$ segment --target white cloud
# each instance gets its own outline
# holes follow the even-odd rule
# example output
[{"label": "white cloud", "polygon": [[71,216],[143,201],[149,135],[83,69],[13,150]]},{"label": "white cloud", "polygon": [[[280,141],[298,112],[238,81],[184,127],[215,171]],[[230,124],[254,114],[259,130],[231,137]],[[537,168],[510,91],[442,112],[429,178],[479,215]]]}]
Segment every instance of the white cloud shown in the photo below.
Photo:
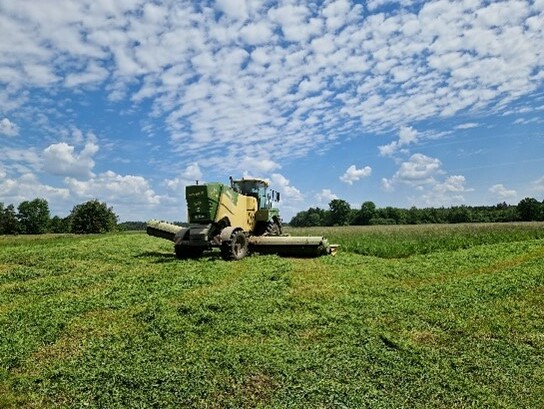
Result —
[{"label": "white cloud", "polygon": [[242,160],[239,166],[239,169],[245,172],[254,173],[268,173],[277,169],[281,168],[281,166],[273,160],[265,158],[260,159],[256,157],[252,157],[246,156]]},{"label": "white cloud", "polygon": [[272,40],[272,31],[269,24],[263,21],[260,22],[248,24],[241,29],[240,32],[241,37],[245,40],[245,42],[251,45],[256,45],[266,43]]},{"label": "white cloud", "polygon": [[387,192],[391,192],[395,190],[394,185],[395,182],[393,178],[390,179],[386,178],[382,178],[381,182],[382,188],[383,190]]},{"label": "white cloud", "polygon": [[418,153],[411,156],[409,160],[401,164],[399,169],[394,177],[394,180],[415,186],[434,182],[434,176],[441,173],[441,161],[438,159],[429,157],[422,154]]},{"label": "white cloud", "polygon": [[219,9],[228,16],[232,18],[239,19],[243,19],[247,18],[248,14],[246,0],[216,0],[216,4]]},{"label": "white cloud", "polygon": [[464,176],[460,175],[455,175],[453,176],[449,176],[442,182],[437,182],[433,184],[431,189],[422,195],[423,200],[425,205],[430,206],[447,206],[463,204],[465,202],[465,198],[464,194],[474,190],[465,186],[466,180]]},{"label": "white cloud", "polygon": [[0,149],[0,158],[6,162],[12,162],[14,167],[19,168],[19,173],[32,173],[41,170],[42,160],[40,156],[37,152],[35,148],[22,149],[14,148],[9,148],[5,147],[7,148]]},{"label": "white cloud", "polygon": [[544,176],[539,179],[533,182],[532,183],[535,191],[538,192],[544,192]]},{"label": "white cloud", "polygon": [[346,171],[339,179],[343,182],[352,186],[353,182],[357,181],[363,177],[366,177],[370,175],[372,171],[371,167],[366,166],[358,170],[355,165],[351,165]]},{"label": "white cloud", "polygon": [[289,180],[282,175],[278,173],[273,173],[271,176],[271,184],[273,188],[279,191],[284,199],[289,203],[293,201],[299,201],[303,199],[303,196],[299,189],[291,185]]},{"label": "white cloud", "polygon": [[[451,116],[461,111],[471,114],[504,112],[514,100],[533,95],[544,84],[542,45],[544,41],[542,1],[489,2],[467,1],[462,2],[397,0],[371,0],[363,6],[345,0],[329,1],[318,7],[311,2],[288,1],[277,3],[242,0],[217,0],[212,6],[198,2],[147,2],[128,0],[115,2],[83,0],[77,2],[44,0],[39,2],[5,1],[0,12],[0,106],[7,112],[30,103],[49,109],[52,103],[36,97],[42,87],[47,95],[58,95],[90,84],[108,90],[114,110],[126,104],[164,123],[167,136],[175,146],[172,154],[184,167],[195,161],[223,172],[245,162],[246,171],[275,172],[284,159],[305,156],[308,152],[328,149],[347,135],[386,133],[399,128],[398,140],[379,147],[381,155],[388,156],[428,138],[426,134],[404,125],[424,120]],[[80,168],[74,161],[77,154],[59,146],[55,155],[64,157],[64,167],[46,164],[56,172],[91,173],[90,155]],[[57,108],[60,118],[72,120],[68,102],[58,97]],[[456,129],[467,129],[476,123],[459,124]],[[265,152],[272,158],[256,162],[249,158],[266,157]],[[4,118],[0,129],[10,128]]]},{"label": "white cloud", "polygon": [[443,183],[436,184],[433,188],[434,191],[442,194],[450,192],[462,192],[467,191],[464,185],[466,181],[465,177],[461,175],[456,175],[452,176],[448,176]]},{"label": "white cloud", "polygon": [[508,189],[502,184],[496,184],[489,188],[489,191],[495,195],[497,197],[501,199],[513,198],[517,196],[517,192],[516,191],[512,189]]},{"label": "white cloud", "polygon": [[285,40],[293,42],[306,42],[313,36],[321,33],[323,22],[320,18],[310,18],[311,14],[310,10],[304,5],[295,5],[287,4],[276,8],[271,8],[267,13],[268,18],[273,22],[280,25]]},{"label": "white cloud", "polygon": [[196,182],[203,183],[203,174],[198,164],[199,163],[192,163],[186,167],[184,171],[177,177],[173,179],[166,179],[163,183],[170,191],[176,192],[183,195],[187,185],[195,184]]},{"label": "white cloud", "polygon": [[469,122],[467,123],[465,123],[455,126],[455,129],[469,129],[479,127],[480,125],[479,123]]},{"label": "white cloud", "polygon": [[330,3],[324,8],[322,13],[326,18],[326,25],[328,29],[332,30],[336,30],[341,27],[346,23],[347,15],[350,10],[350,3],[346,0],[337,0]]},{"label": "white cloud", "polygon": [[321,192],[317,193],[315,196],[315,198],[320,205],[327,205],[331,201],[339,198],[338,197],[335,193],[334,195],[330,189],[322,189]]},{"label": "white cloud", "polygon": [[81,178],[89,177],[93,176],[92,170],[95,164],[92,158],[99,150],[99,146],[92,142],[88,142],[79,154],[75,154],[75,147],[63,142],[50,145],[43,152],[43,169],[51,174]]},{"label": "white cloud", "polygon": [[382,156],[390,156],[395,153],[401,148],[408,145],[412,144],[417,143],[420,135],[418,131],[410,127],[402,126],[399,131],[399,137],[398,141],[394,141],[389,144],[378,147],[379,151]]},{"label": "white cloud", "polygon": [[11,137],[19,134],[19,130],[18,126],[7,118],[3,118],[0,122],[0,135],[3,135]]},{"label": "white cloud", "polygon": [[455,204],[461,204],[465,202],[465,194],[473,191],[473,189],[466,187],[466,178],[462,175],[456,175],[442,176],[446,173],[441,169],[441,161],[436,158],[432,158],[419,153],[411,156],[408,161],[403,162],[396,173],[390,178],[382,178],[382,189],[387,192],[393,192],[398,186],[414,189],[414,193],[417,193],[417,197],[410,199],[414,205],[425,206],[447,206]]},{"label": "white cloud", "polygon": [[4,176],[0,181],[0,197],[7,203],[12,203],[16,205],[21,202],[27,200],[32,200],[36,198],[43,198],[49,201],[55,202],[62,201],[70,197],[70,193],[68,189],[64,188],[57,188],[40,182],[35,174],[31,173],[26,173],[17,178],[8,178],[4,171]]},{"label": "white cloud", "polygon": [[147,205],[160,203],[160,198],[151,188],[148,181],[143,176],[125,175],[120,175],[112,171],[108,171],[85,181],[78,180],[70,177],[65,178],[65,182],[72,193],[81,199],[90,199],[97,198],[104,200],[110,204],[116,204]]},{"label": "white cloud", "polygon": [[66,76],[65,83],[66,87],[74,87],[101,82],[107,78],[109,74],[106,69],[93,62],[89,64],[85,71],[80,73],[71,73]]}]

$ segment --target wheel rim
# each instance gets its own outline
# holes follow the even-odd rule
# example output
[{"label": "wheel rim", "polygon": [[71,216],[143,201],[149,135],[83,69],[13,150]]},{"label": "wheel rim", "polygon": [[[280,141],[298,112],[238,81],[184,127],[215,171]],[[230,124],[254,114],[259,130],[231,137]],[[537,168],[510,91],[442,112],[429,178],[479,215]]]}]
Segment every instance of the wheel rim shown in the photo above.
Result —
[{"label": "wheel rim", "polygon": [[246,245],[245,247],[246,242],[245,237],[243,234],[236,234],[235,238],[234,238],[232,247],[233,253],[234,255],[239,256],[243,254],[244,254]]}]

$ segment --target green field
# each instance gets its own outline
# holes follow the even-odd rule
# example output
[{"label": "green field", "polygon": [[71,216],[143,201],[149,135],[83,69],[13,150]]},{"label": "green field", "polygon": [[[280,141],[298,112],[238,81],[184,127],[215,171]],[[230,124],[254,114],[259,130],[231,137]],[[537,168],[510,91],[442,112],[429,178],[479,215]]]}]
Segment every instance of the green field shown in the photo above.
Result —
[{"label": "green field", "polygon": [[294,230],[291,234],[323,234],[342,246],[337,256],[308,259],[253,256],[238,262],[225,262],[215,253],[198,260],[179,261],[173,258],[171,243],[136,233],[89,236],[0,237],[0,408],[187,408],[544,408],[544,224],[516,224],[510,225],[331,228],[315,230]]}]

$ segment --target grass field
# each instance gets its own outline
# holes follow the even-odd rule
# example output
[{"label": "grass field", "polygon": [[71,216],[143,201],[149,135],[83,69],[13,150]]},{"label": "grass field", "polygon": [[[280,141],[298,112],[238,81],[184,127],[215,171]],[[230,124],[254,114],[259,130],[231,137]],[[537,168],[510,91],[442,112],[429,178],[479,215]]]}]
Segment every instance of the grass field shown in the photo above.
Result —
[{"label": "grass field", "polygon": [[[0,237],[0,408],[181,408],[186,407],[211,408],[544,408],[544,224],[511,225],[345,228],[310,230],[311,234],[323,234],[342,246],[337,256],[308,259],[253,256],[238,262],[225,262],[213,254],[198,260],[179,261],[173,258],[171,243],[141,234],[89,236]],[[306,234],[307,230],[294,230],[292,234]]]}]

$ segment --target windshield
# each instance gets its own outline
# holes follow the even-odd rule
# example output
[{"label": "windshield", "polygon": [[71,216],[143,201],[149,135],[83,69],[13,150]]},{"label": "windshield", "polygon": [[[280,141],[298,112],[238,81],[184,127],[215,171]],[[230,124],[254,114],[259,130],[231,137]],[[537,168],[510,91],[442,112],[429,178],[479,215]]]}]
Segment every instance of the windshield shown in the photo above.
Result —
[{"label": "windshield", "polygon": [[244,195],[249,196],[255,197],[257,200],[260,209],[271,207],[271,203],[267,195],[267,188],[265,184],[261,181],[242,180],[240,181],[233,181],[232,185],[233,189]]}]

